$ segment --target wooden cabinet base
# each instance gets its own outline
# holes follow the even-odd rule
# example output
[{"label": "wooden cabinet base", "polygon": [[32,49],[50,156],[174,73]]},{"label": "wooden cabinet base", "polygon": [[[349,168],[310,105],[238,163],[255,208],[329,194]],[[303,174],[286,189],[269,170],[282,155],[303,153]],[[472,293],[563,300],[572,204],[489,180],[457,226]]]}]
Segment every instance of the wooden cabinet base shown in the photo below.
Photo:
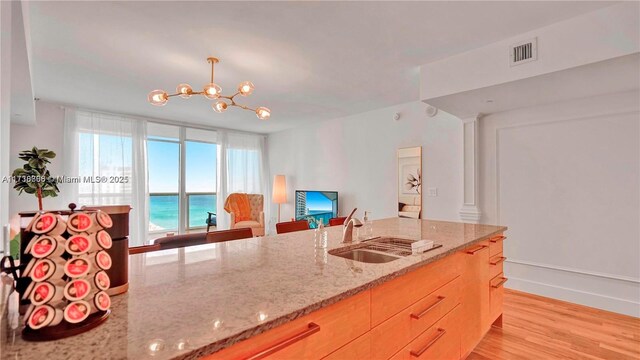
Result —
[{"label": "wooden cabinet base", "polygon": [[507,280],[502,273],[492,279],[490,283],[490,314],[492,323],[499,317],[502,315],[504,292],[504,285]]},{"label": "wooden cabinet base", "polygon": [[485,241],[462,251],[463,257],[463,268],[461,276],[462,280],[462,293],[461,306],[462,317],[465,322],[465,327],[461,337],[461,352],[465,355],[471,352],[490,328],[490,293],[489,284],[490,280],[489,257],[489,242]]},{"label": "wooden cabinet base", "polygon": [[503,285],[506,280],[502,271],[502,243],[505,238],[501,235],[482,242],[378,286],[246,340],[205,358],[209,360],[222,359],[282,359],[375,360],[457,359],[466,358],[492,326],[502,326]]}]

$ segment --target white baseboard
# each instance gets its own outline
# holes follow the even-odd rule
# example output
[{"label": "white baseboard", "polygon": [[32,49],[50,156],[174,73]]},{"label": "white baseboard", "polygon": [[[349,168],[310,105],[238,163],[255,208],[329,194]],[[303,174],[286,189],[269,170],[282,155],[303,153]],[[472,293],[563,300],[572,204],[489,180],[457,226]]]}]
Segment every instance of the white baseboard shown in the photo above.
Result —
[{"label": "white baseboard", "polygon": [[[640,302],[609,295],[581,289],[570,288],[566,285],[562,286],[555,284],[545,283],[529,279],[519,278],[510,274],[505,270],[505,274],[510,280],[504,285],[511,289],[517,290],[565,301],[631,316],[640,317]],[[547,268],[543,271],[549,271]],[[639,284],[632,284],[637,286]]]}]

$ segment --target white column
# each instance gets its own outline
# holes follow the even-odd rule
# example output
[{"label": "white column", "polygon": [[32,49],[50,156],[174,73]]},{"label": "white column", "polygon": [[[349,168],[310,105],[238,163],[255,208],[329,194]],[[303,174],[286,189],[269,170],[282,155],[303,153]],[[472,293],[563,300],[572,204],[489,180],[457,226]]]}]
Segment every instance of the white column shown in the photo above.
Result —
[{"label": "white column", "polygon": [[462,221],[472,223],[476,223],[480,222],[481,216],[481,212],[479,206],[478,184],[479,176],[478,172],[479,152],[479,131],[478,127],[480,117],[479,114],[471,117],[466,117],[462,119],[463,125],[464,146],[463,155],[463,204],[459,213]]}]

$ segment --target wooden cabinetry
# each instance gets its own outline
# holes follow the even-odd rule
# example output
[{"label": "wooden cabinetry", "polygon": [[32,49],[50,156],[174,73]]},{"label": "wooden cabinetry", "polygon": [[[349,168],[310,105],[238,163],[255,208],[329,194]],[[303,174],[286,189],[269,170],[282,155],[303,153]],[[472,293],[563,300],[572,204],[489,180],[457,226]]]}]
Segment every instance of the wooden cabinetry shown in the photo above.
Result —
[{"label": "wooden cabinetry", "polygon": [[488,241],[484,241],[462,251],[463,259],[462,276],[463,290],[461,302],[462,319],[466,324],[461,336],[461,353],[465,356],[469,354],[489,329],[490,325],[490,297],[489,284],[490,280],[489,263],[489,245]]},{"label": "wooden cabinetry", "polygon": [[460,277],[456,278],[408,307],[399,313],[378,325],[371,330],[372,348],[371,355],[371,359],[388,359],[393,355],[434,324],[454,308],[460,304]]},{"label": "wooden cabinetry", "polygon": [[489,242],[490,252],[490,256],[495,256],[495,255],[503,253],[503,241],[507,238],[503,235],[499,235],[491,238],[490,238]]},{"label": "wooden cabinetry", "polygon": [[497,276],[491,280],[490,285],[490,318],[492,323],[498,319],[502,314],[504,291],[504,284],[507,280],[502,273]]},{"label": "wooden cabinetry", "polygon": [[210,356],[205,359],[327,359],[331,360],[384,359],[402,360],[429,359],[458,359],[466,357],[480,341],[494,322],[501,317],[504,279],[502,242],[505,238],[501,235],[478,243],[456,253],[366,291],[234,345]]},{"label": "wooden cabinetry", "polygon": [[391,358],[393,360],[416,360],[424,359],[453,360],[460,359],[460,340],[461,332],[465,330],[464,321],[461,317],[460,304],[443,317],[434,325],[419,335],[407,346]]},{"label": "wooden cabinetry", "polygon": [[376,326],[389,318],[455,278],[460,274],[460,264],[455,255],[452,255],[385,283],[371,290],[371,308],[372,326]]},{"label": "wooden cabinetry", "polygon": [[263,333],[206,357],[207,360],[222,359],[319,359],[349,343],[370,330],[370,291],[365,291],[332,305]]},{"label": "wooden cabinetry", "polygon": [[504,285],[507,280],[503,272],[503,265],[506,258],[503,251],[503,243],[506,237],[501,234],[493,237],[489,240],[490,252],[490,305],[490,323],[501,327],[502,323],[501,318],[503,305]]},{"label": "wooden cabinetry", "polygon": [[372,348],[371,347],[371,337],[369,332],[368,332],[356,339],[339,349],[332,353],[328,356],[323,359],[328,360],[344,360],[348,359],[359,360],[357,359],[367,360],[372,358],[371,355]]},{"label": "wooden cabinetry", "polygon": [[499,275],[499,274],[503,273],[503,264],[506,259],[506,257],[504,257],[502,253],[497,254],[497,255],[490,257],[489,264],[490,278],[492,279]]}]

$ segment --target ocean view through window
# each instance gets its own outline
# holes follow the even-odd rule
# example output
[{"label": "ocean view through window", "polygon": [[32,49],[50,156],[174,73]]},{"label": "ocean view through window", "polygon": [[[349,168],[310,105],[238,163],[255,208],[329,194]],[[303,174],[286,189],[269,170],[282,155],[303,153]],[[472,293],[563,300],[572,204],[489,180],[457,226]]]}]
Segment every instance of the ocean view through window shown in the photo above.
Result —
[{"label": "ocean view through window", "polygon": [[[149,231],[158,231],[177,230],[179,216],[178,203],[179,199],[177,193],[173,194],[168,194],[152,193],[150,196],[150,220]],[[209,210],[215,213],[216,207],[216,194],[192,193],[194,194],[187,193],[189,207],[188,226],[190,229],[205,227]]]},{"label": "ocean view through window", "polygon": [[[179,127],[154,124],[156,128],[161,127],[162,136],[153,136],[151,132],[147,142],[148,160],[149,192],[149,233],[180,232],[205,228],[209,212],[216,213],[216,205],[217,143],[204,141],[202,131],[195,133],[198,138],[192,140],[188,138],[193,132],[180,131]],[[184,184],[182,189],[180,183]]]}]

